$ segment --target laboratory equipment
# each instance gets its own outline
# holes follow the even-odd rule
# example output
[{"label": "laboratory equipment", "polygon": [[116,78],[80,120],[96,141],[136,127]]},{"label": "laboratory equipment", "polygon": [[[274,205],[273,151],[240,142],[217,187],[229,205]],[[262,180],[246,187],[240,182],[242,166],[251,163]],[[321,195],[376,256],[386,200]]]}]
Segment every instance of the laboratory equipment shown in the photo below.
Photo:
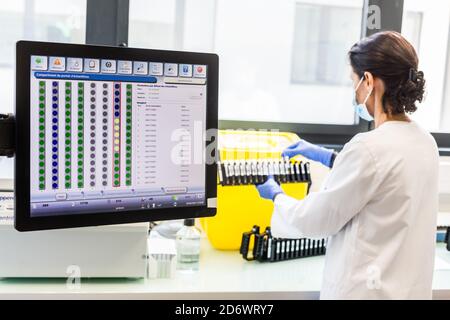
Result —
[{"label": "laboratory equipment", "polygon": [[215,217],[201,220],[201,225],[206,234],[209,241],[214,248],[224,250],[239,250],[243,232],[248,231],[255,223],[263,228],[270,226],[273,209],[273,203],[261,198],[254,184],[265,180],[269,172],[273,172],[285,193],[297,199],[301,199],[305,197],[312,182],[309,164],[303,157],[292,158],[289,162],[282,159],[281,152],[300,139],[296,134],[276,131],[226,130],[219,130],[219,148],[220,160],[218,164],[217,183],[217,213]]},{"label": "laboratory equipment", "polygon": [[[16,90],[16,131],[15,186],[16,206],[15,227],[21,231],[62,228],[211,216],[215,215],[216,181],[216,166],[203,160],[204,150],[214,150],[214,142],[205,141],[203,132],[217,127],[218,56],[210,54],[84,45],[19,41],[17,45]],[[191,154],[191,149],[201,154]]]},{"label": "laboratory equipment", "polygon": [[322,255],[326,254],[327,239],[313,239],[307,238],[289,239],[273,237],[268,226],[263,233],[260,233],[260,226],[254,225],[251,231],[243,233],[240,252],[244,259],[250,261],[256,260],[262,262],[274,262],[294,259]]},{"label": "laboratory equipment", "polygon": [[[450,157],[440,157],[439,178],[439,210],[437,220],[438,233],[437,234],[437,242],[447,242],[448,238],[449,231],[450,225]],[[450,244],[448,247],[450,251]]]},{"label": "laboratory equipment", "polygon": [[12,157],[14,155],[15,145],[14,137],[15,123],[14,115],[10,114],[0,114],[0,156]]},{"label": "laboratory equipment", "polygon": [[64,230],[50,230],[27,233],[17,231],[14,227],[14,212],[11,208],[12,194],[1,194],[0,227],[0,278],[41,278],[64,278],[68,279],[83,278],[145,278],[147,273],[147,253],[148,223],[141,223],[68,229]]},{"label": "laboratory equipment", "polygon": [[167,239],[171,239],[175,240],[176,238],[176,233],[182,228],[184,224],[184,220],[172,220],[168,221],[161,221],[157,222],[157,224],[151,228],[152,234],[157,233],[161,236]]},{"label": "laboratory equipment", "polygon": [[184,222],[184,226],[177,232],[176,237],[177,261],[177,269],[184,271],[194,271],[198,270],[199,266],[200,250],[200,243],[201,235],[199,230],[195,226],[195,219],[185,219]]},{"label": "laboratory equipment", "polygon": [[165,278],[172,278],[176,271],[177,263],[177,254],[174,239],[169,239],[162,237],[154,237],[154,231],[152,230],[148,240],[148,278],[152,279]]},{"label": "laboratory equipment", "polygon": [[280,159],[255,159],[231,161],[218,162],[218,168],[219,182],[222,186],[245,185],[261,184],[267,181],[268,176],[272,176],[277,183],[287,183],[304,182],[308,183],[308,187],[311,183],[311,179],[309,163],[305,162],[278,158]]}]

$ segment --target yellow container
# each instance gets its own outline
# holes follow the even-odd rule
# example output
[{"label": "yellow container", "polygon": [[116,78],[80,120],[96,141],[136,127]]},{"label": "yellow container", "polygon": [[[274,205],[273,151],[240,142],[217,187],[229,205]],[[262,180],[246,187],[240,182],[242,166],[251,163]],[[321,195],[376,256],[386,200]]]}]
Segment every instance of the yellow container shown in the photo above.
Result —
[{"label": "yellow container", "polygon": [[[262,231],[269,226],[273,209],[273,203],[260,197],[254,185],[225,186],[217,185],[217,214],[213,217],[200,219],[201,225],[213,247],[222,250],[239,250],[243,232],[249,231],[254,225],[259,225]],[[291,133],[230,130],[220,130],[218,144],[221,161],[230,160],[267,159],[280,158],[282,152],[286,147],[299,140],[298,136]],[[284,192],[294,198],[301,199],[307,195],[307,183],[287,183],[281,185]]]}]

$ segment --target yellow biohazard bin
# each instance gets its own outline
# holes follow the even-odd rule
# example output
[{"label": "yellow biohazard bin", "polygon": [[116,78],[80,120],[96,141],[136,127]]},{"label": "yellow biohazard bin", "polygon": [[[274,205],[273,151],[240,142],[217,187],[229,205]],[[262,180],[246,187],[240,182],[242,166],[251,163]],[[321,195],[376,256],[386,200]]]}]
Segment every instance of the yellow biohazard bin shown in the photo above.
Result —
[{"label": "yellow biohazard bin", "polygon": [[[213,217],[200,219],[201,225],[213,247],[222,250],[239,250],[243,232],[249,231],[255,225],[259,225],[262,231],[269,226],[273,209],[273,202],[260,198],[254,185],[223,186],[218,183],[217,190],[217,214]],[[270,132],[235,130],[219,130],[218,146],[220,155],[220,161],[237,160],[270,159],[281,158],[281,153],[286,147],[299,140],[298,136],[292,133],[280,132]],[[298,199],[304,198],[307,193],[308,183],[282,183],[281,187],[285,193]]]}]

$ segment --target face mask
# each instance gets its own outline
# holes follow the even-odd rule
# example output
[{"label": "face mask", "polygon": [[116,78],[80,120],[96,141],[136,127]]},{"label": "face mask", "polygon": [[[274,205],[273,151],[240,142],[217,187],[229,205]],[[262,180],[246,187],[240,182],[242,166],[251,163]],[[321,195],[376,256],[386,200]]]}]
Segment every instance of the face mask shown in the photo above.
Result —
[{"label": "face mask", "polygon": [[353,93],[353,105],[355,109],[355,111],[358,115],[361,118],[367,121],[373,121],[374,119],[369,113],[367,108],[366,103],[372,91],[372,89],[370,90],[363,103],[359,104],[357,102],[356,97],[356,93],[364,78],[365,77],[362,77]]}]

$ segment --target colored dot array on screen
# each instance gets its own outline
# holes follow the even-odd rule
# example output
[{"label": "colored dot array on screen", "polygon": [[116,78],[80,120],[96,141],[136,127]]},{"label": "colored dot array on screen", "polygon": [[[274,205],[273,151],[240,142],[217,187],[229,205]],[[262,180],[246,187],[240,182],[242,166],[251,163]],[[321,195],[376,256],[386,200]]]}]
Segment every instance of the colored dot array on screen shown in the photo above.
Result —
[{"label": "colored dot array on screen", "polygon": [[108,83],[103,83],[102,102],[102,186],[106,187],[108,184],[108,133],[109,129],[108,124],[108,105],[109,87]]},{"label": "colored dot array on screen", "polygon": [[127,83],[126,90],[126,144],[125,142],[126,150],[126,157],[125,155],[126,163],[125,171],[126,177],[126,185],[131,187],[132,181],[132,168],[132,111],[132,85]]},{"label": "colored dot array on screen", "polygon": [[77,184],[78,188],[84,188],[84,83],[79,81],[78,86],[78,105],[77,112],[78,110],[77,117],[77,147],[78,145],[77,152]]},{"label": "colored dot array on screen", "polygon": [[90,83],[90,120],[89,127],[90,125],[89,138],[89,149],[90,153],[89,160],[90,167],[89,172],[89,183],[90,187],[96,187],[96,83]]},{"label": "colored dot array on screen", "polygon": [[51,167],[52,173],[51,177],[52,189],[58,189],[59,185],[58,176],[59,162],[58,164],[59,149],[58,141],[59,129],[59,114],[58,116],[59,108],[59,85],[57,81],[53,81],[52,84],[52,137],[51,141],[52,145],[52,152]]},{"label": "colored dot array on screen", "polygon": [[72,119],[72,87],[71,82],[66,82],[65,85],[65,145],[65,170],[64,174],[65,186],[66,189],[70,189],[72,186],[71,182],[72,152],[72,143],[71,145],[72,137],[72,127],[71,123]]},{"label": "colored dot array on screen", "polygon": [[39,84],[39,131],[38,129],[39,135],[39,173],[38,177],[39,181],[39,190],[45,190],[45,114],[46,108],[45,99],[46,85],[45,81],[40,81]]},{"label": "colored dot array on screen", "polygon": [[113,177],[113,187],[120,187],[120,152],[121,128],[121,87],[120,83],[114,83],[114,98],[113,121],[113,173],[112,171]]},{"label": "colored dot array on screen", "polygon": [[132,146],[133,88],[132,84],[106,83],[59,81],[39,81],[38,121],[39,161],[38,187],[40,191],[50,187],[54,190],[90,187],[96,187],[96,183],[106,188],[111,182],[113,187],[128,186],[132,186]]}]

